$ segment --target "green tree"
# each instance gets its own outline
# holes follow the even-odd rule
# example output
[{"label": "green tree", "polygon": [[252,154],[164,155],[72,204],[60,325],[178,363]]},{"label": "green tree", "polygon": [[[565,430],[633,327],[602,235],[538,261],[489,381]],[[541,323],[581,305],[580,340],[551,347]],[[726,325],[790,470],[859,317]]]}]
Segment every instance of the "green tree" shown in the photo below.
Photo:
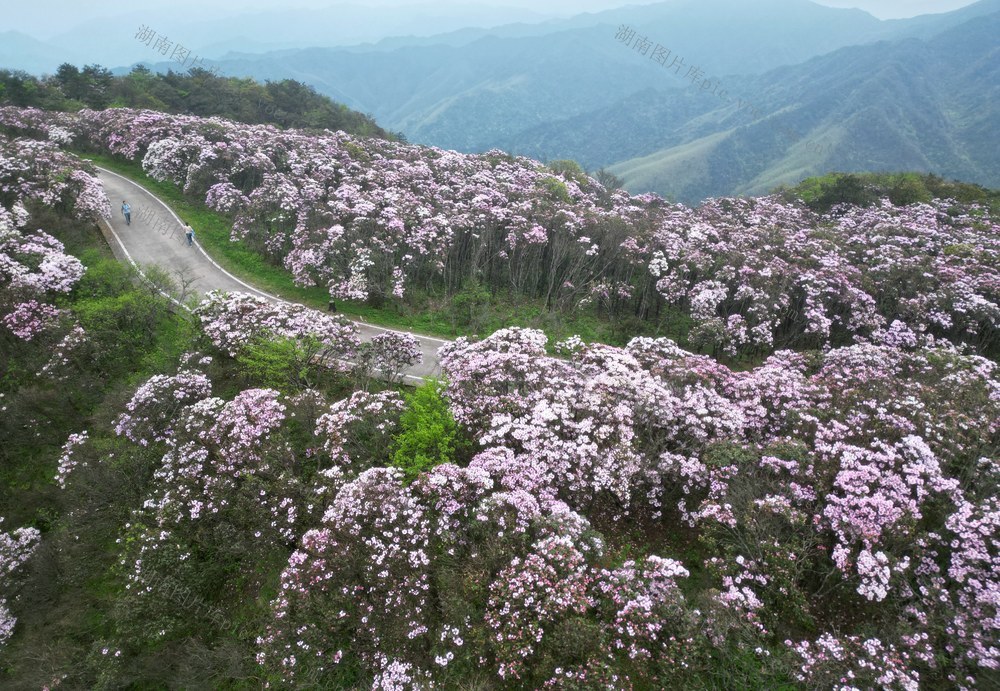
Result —
[{"label": "green tree", "polygon": [[63,63],[58,68],[54,76],[54,80],[57,84],[66,98],[78,100],[83,100],[85,92],[85,82],[78,68],[70,63]]},{"label": "green tree", "polygon": [[456,329],[466,329],[475,332],[480,330],[487,324],[490,314],[490,307],[492,298],[489,290],[476,280],[472,280],[451,298],[450,310],[452,322]]},{"label": "green tree", "polygon": [[94,109],[102,109],[107,107],[112,99],[112,88],[116,79],[108,69],[96,64],[84,66],[80,75],[84,83],[84,91],[82,99],[86,105]]},{"label": "green tree", "polygon": [[610,172],[604,168],[601,168],[592,176],[610,192],[624,188],[624,183],[622,179]]},{"label": "green tree", "polygon": [[571,159],[562,159],[551,161],[547,166],[550,170],[562,176],[568,180],[571,180],[580,184],[586,184],[587,176],[581,166],[575,161]]}]

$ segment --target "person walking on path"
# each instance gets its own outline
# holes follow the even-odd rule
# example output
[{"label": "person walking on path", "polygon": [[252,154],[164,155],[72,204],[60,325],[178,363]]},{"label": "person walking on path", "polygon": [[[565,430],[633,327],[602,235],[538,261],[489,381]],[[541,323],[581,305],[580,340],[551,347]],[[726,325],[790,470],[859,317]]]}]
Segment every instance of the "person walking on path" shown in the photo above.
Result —
[{"label": "person walking on path", "polygon": [[184,224],[186,229],[185,234],[188,246],[192,246],[195,232],[189,222]]},{"label": "person walking on path", "polygon": [[131,208],[129,204],[123,200],[122,204],[121,211],[125,219],[128,226],[130,226],[131,220]]}]

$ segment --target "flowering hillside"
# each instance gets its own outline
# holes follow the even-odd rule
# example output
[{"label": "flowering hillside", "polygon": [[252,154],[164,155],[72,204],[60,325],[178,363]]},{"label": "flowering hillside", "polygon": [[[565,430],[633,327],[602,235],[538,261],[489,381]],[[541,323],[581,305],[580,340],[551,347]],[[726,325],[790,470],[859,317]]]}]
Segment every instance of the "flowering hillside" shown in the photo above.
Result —
[{"label": "flowering hillside", "polygon": [[869,208],[841,206],[822,216],[776,197],[710,200],[697,209],[605,188],[579,171],[554,172],[538,163],[498,152],[470,155],[336,133],[319,134],[120,108],[69,115],[8,108],[0,110],[0,127],[59,140],[71,135],[76,145],[138,161],[153,178],[173,181],[189,194],[234,217],[232,236],[286,267],[300,284],[327,286],[332,297],[373,302],[406,301],[411,293],[450,295],[475,282],[501,293],[540,300],[556,312],[590,308],[614,317],[637,316],[654,326],[670,315],[682,314],[691,323],[686,342],[714,353],[764,355],[779,349],[846,345],[877,337],[897,320],[915,332],[971,345],[979,354],[1000,354],[1000,236],[997,219],[984,207],[947,200],[897,207],[886,201]]},{"label": "flowering hillside", "polygon": [[[589,179],[497,153],[469,156],[335,134],[316,135],[126,110],[70,116],[2,110],[4,126],[35,139],[0,140],[2,338],[11,346],[2,393],[16,415],[14,451],[26,456],[34,435],[60,435],[56,449],[29,458],[46,469],[44,493],[33,487],[22,528],[0,534],[4,559],[0,627],[4,681],[24,687],[521,688],[607,689],[712,688],[996,688],[1000,683],[1000,377],[997,356],[998,228],[985,208],[948,202],[837,208],[825,218],[776,198],[709,201],[697,210],[605,190]],[[700,354],[667,338],[635,337],[623,348],[569,339],[552,344],[541,330],[509,328],[442,347],[443,382],[413,393],[394,385],[419,354],[411,338],[395,333],[362,345],[352,324],[337,316],[239,294],[210,294],[187,321],[119,318],[100,299],[128,305],[129,281],[100,281],[54,237],[26,230],[47,206],[80,220],[107,212],[87,168],[40,139],[69,141],[141,160],[147,170],[234,214],[234,234],[340,298],[406,300],[410,291],[454,290],[473,279],[519,295],[547,297],[555,311],[590,302],[610,311],[683,311]],[[37,396],[45,384],[70,391],[85,383],[104,397],[53,425]],[[174,351],[153,351],[136,330],[172,330]],[[142,345],[151,355],[126,372],[115,364]],[[728,356],[759,355],[754,368],[730,367]],[[111,331],[127,345],[107,357]]]},{"label": "flowering hillside", "polygon": [[41,229],[31,226],[28,206],[34,205],[46,207],[88,223],[99,216],[110,217],[111,209],[100,182],[89,167],[85,167],[78,159],[61,151],[56,143],[26,139],[12,139],[0,134],[0,322],[7,332],[23,343],[41,342],[48,346],[57,341],[52,359],[43,371],[47,374],[54,374],[60,359],[82,342],[84,336],[78,325],[72,326],[72,316],[52,303],[53,297],[71,292],[84,274],[84,266],[77,258],[66,253],[63,243]]},{"label": "flowering hillside", "polygon": [[[60,297],[74,290],[84,273],[84,266],[77,258],[66,253],[62,242],[33,224],[29,208],[42,206],[59,211],[75,220],[88,222],[98,216],[110,216],[110,208],[99,180],[77,159],[62,152],[56,144],[28,139],[12,139],[0,134],[0,345],[0,374],[4,380],[0,392],[0,413],[7,422],[13,415],[9,410],[8,390],[21,374],[17,353],[19,349],[37,350],[42,356],[33,375],[39,379],[58,380],[69,357],[78,353],[87,336],[69,311],[56,305]],[[39,545],[41,534],[36,527],[18,527],[7,533],[4,517],[0,516],[0,649],[12,638],[17,619],[8,600],[15,597],[23,584],[27,563]],[[19,442],[6,424],[1,428],[5,457]],[[8,474],[12,469],[4,462],[3,471]],[[11,507],[4,500],[4,511]]]},{"label": "flowering hillside", "polygon": [[[997,680],[998,651],[1000,374],[995,363],[942,344],[928,345],[897,321],[880,342],[803,355],[781,350],[752,371],[736,372],[663,339],[636,339],[624,349],[571,342],[558,344],[563,357],[547,356],[542,332],[512,329],[444,348],[447,408],[474,446],[465,456],[439,464],[410,481],[389,460],[406,401],[393,391],[355,393],[332,403],[316,389],[287,394],[252,387],[225,399],[214,394],[213,357],[190,355],[175,376],[156,376],[138,389],[117,422],[117,433],[162,453],[144,499],[124,529],[119,567],[124,583],[103,674],[120,675],[137,648],[183,638],[196,621],[201,635],[235,636],[253,647],[266,678],[282,685],[369,685],[373,688],[452,688],[474,681],[486,688],[678,688],[789,683],[819,689],[849,678],[853,687],[907,689],[946,683],[970,688]],[[233,630],[239,600],[260,598],[272,576],[260,567],[286,554],[276,593],[248,630]],[[69,439],[59,478],[71,490],[80,464],[107,463],[82,439]],[[333,331],[330,341],[351,348],[351,338]]]}]

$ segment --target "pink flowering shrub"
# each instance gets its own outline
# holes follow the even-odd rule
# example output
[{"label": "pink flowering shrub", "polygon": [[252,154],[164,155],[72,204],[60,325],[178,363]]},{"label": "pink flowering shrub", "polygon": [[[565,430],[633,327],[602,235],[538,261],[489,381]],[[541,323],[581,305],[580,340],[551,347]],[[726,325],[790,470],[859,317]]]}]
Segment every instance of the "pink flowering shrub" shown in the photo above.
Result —
[{"label": "pink flowering shrub", "polygon": [[[460,340],[442,352],[449,397],[457,419],[489,448],[474,459],[471,466],[487,469],[498,484],[551,500],[562,499],[587,516],[622,509],[622,498],[631,502],[625,520],[672,519],[687,522],[711,555],[705,565],[718,584],[706,624],[715,645],[750,634],[764,650],[767,639],[795,620],[813,626],[833,600],[854,608],[863,621],[876,602],[908,609],[910,622],[903,630],[886,629],[887,643],[909,652],[912,665],[932,665],[929,648],[949,657],[951,673],[963,679],[975,666],[989,670],[996,656],[987,641],[996,636],[995,576],[987,576],[996,548],[991,508],[973,509],[984,499],[990,507],[998,487],[994,474],[973,471],[998,450],[999,395],[996,364],[948,347],[920,348],[904,338],[898,346],[857,345],[810,357],[779,352],[755,370],[737,373],[706,364],[668,344],[639,339],[628,347],[629,359],[610,349],[576,344],[568,361],[547,356],[541,335],[509,329],[476,343]],[[974,554],[975,589],[964,587],[960,568],[944,574],[941,559],[961,559],[966,543]],[[972,516],[978,538],[944,539]],[[603,476],[618,482],[595,493]],[[812,578],[825,573],[822,588]]]},{"label": "pink flowering shrub", "polygon": [[193,370],[181,370],[174,376],[156,375],[139,387],[116,422],[115,432],[142,446],[157,442],[163,442],[173,438],[179,415],[184,408],[207,397],[211,390],[211,383],[204,373]]},{"label": "pink flowering shrub", "polygon": [[13,311],[3,317],[2,322],[17,338],[26,341],[30,341],[38,335],[55,324],[65,312],[51,305],[40,303],[35,300],[17,304]]},{"label": "pink flowering shrub", "polygon": [[[149,493],[127,530],[119,566],[126,590],[116,617],[122,634],[156,642],[178,635],[192,598],[212,613],[219,609],[207,607],[223,593],[238,587],[226,575],[255,567],[293,544],[306,526],[318,520],[321,509],[307,480],[316,469],[313,461],[292,451],[290,421],[302,416],[306,425],[315,405],[306,395],[289,399],[270,389],[245,389],[229,401],[211,395],[210,382],[202,376],[197,389],[185,390],[185,396],[177,397],[177,388],[144,386],[143,405],[159,412],[170,410],[170,435],[162,437],[167,449],[152,477]],[[216,632],[226,628],[227,617],[202,622]],[[243,580],[243,587],[260,588],[264,573]],[[181,588],[187,595],[182,601],[170,595]]]},{"label": "pink flowering shrub", "polygon": [[681,388],[669,386],[649,373],[626,351],[600,346],[581,348],[569,362],[546,356],[544,334],[535,330],[505,329],[476,344],[463,339],[442,349],[442,365],[448,380],[446,392],[458,422],[472,429],[483,445],[502,446],[514,450],[514,466],[500,473],[519,473],[527,465],[538,469],[530,491],[558,495],[579,509],[604,501],[612,512],[628,512],[631,499],[650,476],[653,459],[669,445],[678,450],[702,448],[708,440],[740,433],[744,424],[743,415],[715,391],[700,385]]},{"label": "pink flowering shrub", "polygon": [[[399,469],[373,468],[342,487],[317,529],[308,530],[282,576],[281,593],[274,602],[275,621],[261,640],[260,661],[276,670],[289,682],[316,671],[336,680],[339,666],[360,664],[376,676],[386,650],[443,684],[457,671],[486,663],[503,679],[544,681],[553,675],[552,656],[589,655],[595,664],[609,656],[626,660],[636,680],[665,681],[685,674],[674,665],[694,665],[697,614],[687,606],[675,580],[688,574],[676,561],[654,557],[609,572],[595,566],[604,548],[585,520],[559,502],[539,502],[525,492],[496,492],[486,471],[444,464],[433,469],[408,486]],[[585,630],[567,651],[568,636],[582,626]]]},{"label": "pink flowering shrub", "polygon": [[487,627],[494,632],[494,647],[498,661],[498,673],[501,678],[519,679],[523,677],[525,663],[535,651],[535,647],[543,638],[547,627],[567,616],[584,614],[587,610],[587,588],[589,579],[584,555],[574,548],[572,540],[556,537],[540,541],[524,560],[517,556],[498,574],[491,586],[484,620]]},{"label": "pink flowering shrub", "polygon": [[[0,169],[0,205],[10,209],[14,204],[36,202],[81,219],[111,218],[111,206],[91,164],[63,151],[52,141],[29,138],[12,139],[0,133],[0,156],[4,162]],[[0,126],[4,125],[8,116],[12,114],[17,118],[17,111],[4,107],[0,113]]]},{"label": "pink flowering shrub", "polygon": [[[238,632],[274,685],[454,687],[474,678],[496,685],[556,688],[596,685],[630,688],[799,684],[911,687],[913,683],[989,686],[997,664],[998,523],[1000,384],[995,363],[947,344],[922,345],[892,325],[873,342],[811,353],[776,352],[757,367],[738,372],[661,339],[636,339],[624,349],[567,340],[550,356],[542,332],[508,328],[480,341],[461,339],[443,349],[444,402],[474,453],[411,475],[387,465],[403,427],[404,399],[394,391],[358,391],[331,404],[313,390],[291,397],[266,389],[248,389],[222,399],[188,360],[178,375],[147,381],[120,420],[121,434],[137,443],[159,441],[165,450],[143,504],[124,533],[119,568],[125,588],[114,617],[120,633],[155,644],[183,638],[192,603],[272,600],[256,626]],[[253,564],[283,564],[275,596],[267,592],[270,577]],[[199,626],[222,633],[226,623],[201,616]]]},{"label": "pink flowering shrub", "polygon": [[[11,139],[0,133],[0,315],[1,331],[9,333],[22,342],[48,349],[54,344],[51,360],[37,374],[44,377],[59,378],[73,351],[86,340],[83,330],[70,319],[67,312],[47,302],[57,294],[69,294],[83,277],[85,266],[76,258],[66,253],[64,244],[41,229],[29,225],[33,209],[46,207],[78,219],[87,220],[110,216],[110,207],[100,182],[89,164],[59,150],[54,143],[23,139]],[[3,108],[0,121],[11,114],[11,109]],[[27,117],[33,121],[38,119],[38,111]]]},{"label": "pink flowering shrub", "polygon": [[31,295],[50,293],[68,293],[83,275],[84,267],[78,259],[64,253],[64,247],[61,242],[40,230],[30,235],[23,235],[11,229],[5,231],[0,227],[0,287]]},{"label": "pink flowering shrub", "polygon": [[216,347],[232,356],[255,339],[270,336],[288,338],[314,339],[323,348],[315,357],[335,359],[349,356],[360,346],[356,328],[344,318],[330,315],[292,303],[273,303],[263,298],[243,293],[219,293],[213,290],[196,309],[204,333]]},{"label": "pink flowering shrub", "polygon": [[423,355],[418,341],[413,335],[400,332],[388,331],[375,336],[368,342],[361,345],[355,358],[357,362],[356,371],[367,375],[378,374],[382,379],[390,384],[397,384],[402,380],[406,369],[423,361]]},{"label": "pink flowering shrub", "polygon": [[982,208],[962,209],[949,200],[897,208],[886,201],[876,208],[851,207],[839,215],[819,218],[801,207],[788,206],[771,197],[745,200],[731,199],[710,200],[697,210],[680,209],[670,213],[652,242],[650,268],[663,299],[689,311],[696,323],[691,339],[720,347],[732,354],[747,350],[766,351],[780,344],[812,345],[841,344],[872,335],[885,328],[891,314],[919,334],[932,333],[994,349],[999,312],[996,289],[997,243],[994,223]]},{"label": "pink flowering shrub", "polygon": [[[132,160],[233,217],[233,237],[284,265],[302,285],[321,284],[336,298],[387,302],[456,294],[475,282],[487,290],[540,300],[553,310],[587,308],[618,318],[663,318],[686,325],[691,352],[666,338],[635,338],[624,349],[565,339],[550,356],[544,332],[509,327],[480,340],[463,338],[442,348],[444,416],[470,453],[410,474],[386,466],[403,448],[405,401],[395,390],[376,391],[375,372],[391,385],[421,354],[412,337],[390,332],[362,345],[355,329],[337,316],[240,294],[211,296],[197,311],[206,338],[223,353],[217,387],[193,363],[141,385],[116,422],[121,440],[157,449],[158,462],[121,536],[118,572],[123,589],[111,614],[119,652],[131,641],[166,647],[208,630],[255,650],[265,679],[276,687],[773,688],[993,688],[1000,682],[1000,465],[1000,401],[997,222],[987,209],[943,199],[909,206],[839,207],[825,217],[777,198],[708,200],[696,210],[618,191],[499,152],[465,155],[397,143],[123,109],[62,115],[7,108],[0,115],[8,130],[46,141],[0,139],[0,285],[4,339],[18,347],[63,338],[42,374],[60,377],[86,336],[56,333],[57,314],[44,295],[70,292],[83,271],[54,239],[27,226],[33,204],[48,204],[82,216],[103,212],[93,181],[52,143],[68,140]],[[227,376],[254,345],[295,338],[319,363],[357,362],[362,390],[334,401],[307,387],[296,396]],[[65,484],[86,442],[80,433],[63,446],[59,478]],[[219,612],[227,608],[252,613],[236,632]]]},{"label": "pink flowering shrub", "polygon": [[919,677],[909,669],[911,661],[907,653],[898,651],[894,646],[888,645],[876,638],[862,639],[853,635],[841,640],[827,633],[811,644],[807,641],[792,646],[792,650],[801,660],[801,667],[795,679],[811,688],[867,688],[898,689],[902,691],[916,691],[920,688]]},{"label": "pink flowering shrub", "polygon": [[[19,528],[10,533],[0,531],[0,651],[13,634],[16,618],[9,609],[7,599],[15,594],[15,589],[18,573],[39,545],[40,533],[36,528]],[[1,524],[4,518],[0,518]]]},{"label": "pink flowering shrub", "polygon": [[338,476],[355,475],[373,464],[379,465],[387,463],[393,435],[397,430],[400,416],[405,406],[403,398],[393,390],[375,394],[359,391],[346,398],[331,405],[326,413],[317,419],[316,434],[331,462],[331,468]]},{"label": "pink flowering shrub", "polygon": [[70,435],[62,449],[62,453],[59,458],[58,471],[55,479],[60,488],[65,489],[68,477],[77,466],[76,452],[77,448],[87,443],[89,436],[87,430],[82,432]]},{"label": "pink flowering shrub", "polygon": [[[897,320],[919,339],[930,336],[968,343],[982,352],[998,352],[998,224],[986,209],[949,200],[897,207],[886,201],[872,208],[839,207],[825,217],[774,196],[755,199],[711,199],[695,210],[654,197],[607,190],[594,180],[551,172],[539,163],[497,151],[471,155],[337,133],[312,133],[205,118],[121,109],[65,115],[9,108],[0,110],[0,124],[40,139],[73,137],[80,143],[140,162],[152,177],[171,181],[235,218],[233,234],[285,266],[301,284],[328,286],[332,297],[357,300],[404,300],[413,289],[458,292],[468,280],[485,280],[490,287],[536,298],[559,310],[591,305],[607,314],[646,316],[670,306],[691,318],[690,342],[731,355],[856,342],[877,336]],[[47,140],[30,145],[57,151]],[[93,206],[84,192],[80,209]]]},{"label": "pink flowering shrub", "polygon": [[[777,351],[757,367],[737,372],[664,339],[637,338],[624,349],[566,340],[549,356],[543,332],[508,328],[479,341],[461,339],[443,348],[444,400],[462,435],[478,447],[464,468],[447,462],[411,476],[387,465],[402,429],[403,399],[396,391],[359,391],[331,404],[315,391],[289,397],[267,389],[246,389],[228,400],[213,396],[211,384],[189,364],[174,377],[156,378],[140,388],[120,422],[121,433],[137,443],[159,441],[166,449],[144,504],[127,531],[120,567],[126,588],[116,620],[121,630],[153,642],[183,636],[184,607],[152,585],[168,577],[202,601],[260,596],[267,577],[257,572],[235,585],[228,576],[260,561],[284,564],[270,613],[254,631],[243,631],[272,683],[288,685],[414,685],[452,687],[474,676],[499,684],[551,688],[591,684],[644,688],[778,684],[784,678],[810,687],[833,683],[909,688],[914,682],[988,686],[997,664],[997,512],[1000,381],[995,363],[946,343],[915,340],[897,323],[864,343],[818,352]],[[274,319],[267,304],[254,303],[265,319]],[[256,329],[249,311],[243,329]]]}]

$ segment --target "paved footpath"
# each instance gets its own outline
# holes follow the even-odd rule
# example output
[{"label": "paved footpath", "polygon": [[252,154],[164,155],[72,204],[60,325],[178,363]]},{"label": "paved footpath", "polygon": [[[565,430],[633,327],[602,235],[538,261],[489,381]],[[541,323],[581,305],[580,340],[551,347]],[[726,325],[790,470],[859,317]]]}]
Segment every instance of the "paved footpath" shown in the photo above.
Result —
[{"label": "paved footpath", "polygon": [[[122,261],[129,261],[141,270],[143,266],[154,264],[167,271],[175,282],[187,281],[188,294],[203,295],[212,290],[250,293],[277,302],[286,302],[279,297],[260,290],[232,275],[216,263],[197,243],[197,229],[193,246],[187,245],[183,223],[166,204],[139,185],[120,175],[99,167],[98,172],[114,212],[110,222],[102,222],[102,228],[108,236],[114,253]],[[423,356],[423,362],[406,371],[407,379],[414,382],[429,377],[440,376],[440,364],[436,350],[449,341],[416,334],[411,334],[418,339]],[[364,342],[375,336],[392,330],[355,321]],[[131,225],[127,225],[121,211],[122,200],[131,205]]]}]

